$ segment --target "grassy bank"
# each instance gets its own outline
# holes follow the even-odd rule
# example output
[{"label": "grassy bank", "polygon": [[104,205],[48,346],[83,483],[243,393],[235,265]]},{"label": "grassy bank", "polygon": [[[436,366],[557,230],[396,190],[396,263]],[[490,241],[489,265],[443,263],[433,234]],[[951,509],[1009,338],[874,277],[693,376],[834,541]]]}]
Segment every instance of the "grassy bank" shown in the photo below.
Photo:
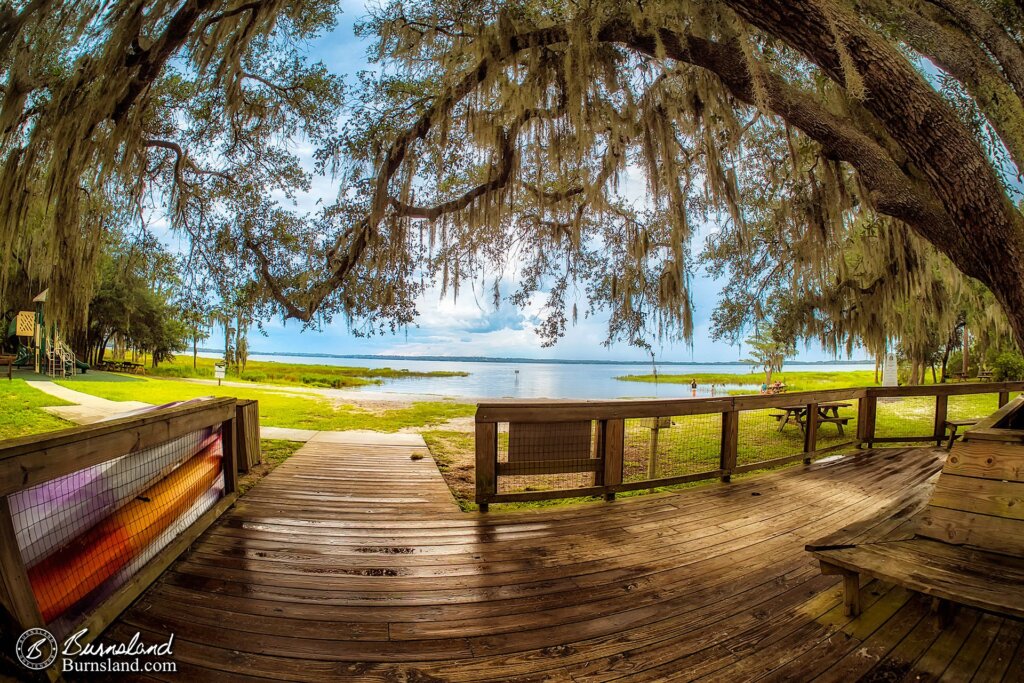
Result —
[{"label": "grassy bank", "polygon": [[[385,379],[399,379],[423,377],[447,377],[468,376],[469,373],[458,371],[413,371],[405,369],[353,367],[343,366],[287,363],[274,361],[254,361],[247,362],[245,371],[240,374],[233,368],[229,371],[226,380],[286,385],[298,385],[328,388],[343,388],[379,384]],[[213,379],[214,366],[218,359],[201,357],[196,360],[196,368],[190,355],[178,355],[173,362],[164,363],[156,368],[146,367],[147,374],[154,377],[199,378]]]},{"label": "grassy bank", "polygon": [[49,431],[57,430],[72,426],[69,422],[43,411],[42,407],[71,405],[65,401],[45,394],[31,387],[22,378],[9,381],[4,378],[0,380],[0,440]]},{"label": "grassy bank", "polygon": [[89,382],[63,381],[57,382],[71,389],[115,401],[136,400],[156,405],[206,396],[221,396],[259,400],[261,425],[267,426],[322,430],[368,429],[385,432],[393,432],[405,427],[416,427],[441,423],[451,418],[473,415],[474,406],[448,401],[417,402],[407,406],[386,408],[381,410],[369,410],[303,393],[290,393],[285,389],[280,390],[199,384],[166,379],[140,378],[136,381]]},{"label": "grassy bank", "polygon": [[[875,385],[874,371],[837,371],[833,372],[788,370],[783,372],[773,373],[772,380],[783,382],[789,391],[800,391],[834,389]],[[689,385],[694,379],[701,387],[712,384],[725,386],[752,385],[758,386],[764,382],[764,373],[760,371],[742,374],[724,373],[658,374],[656,378],[651,374],[617,376],[616,380],[633,382]]]}]

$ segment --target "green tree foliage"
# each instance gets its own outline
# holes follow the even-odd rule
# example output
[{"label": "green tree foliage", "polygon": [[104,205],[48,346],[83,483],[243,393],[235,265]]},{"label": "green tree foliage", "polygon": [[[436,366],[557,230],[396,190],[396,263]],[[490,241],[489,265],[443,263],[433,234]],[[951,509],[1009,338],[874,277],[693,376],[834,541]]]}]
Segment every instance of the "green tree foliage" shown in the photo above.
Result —
[{"label": "green tree foliage", "polygon": [[765,374],[765,384],[771,384],[773,372],[781,372],[786,359],[797,355],[794,340],[783,338],[778,331],[762,327],[757,330],[756,335],[746,340],[751,358],[743,361],[761,369]]},{"label": "green tree foliage", "polygon": [[178,290],[179,282],[174,260],[151,235],[129,236],[119,232],[112,232],[101,250],[97,291],[90,303],[84,346],[87,357],[94,363],[103,362],[108,345],[150,354],[154,368],[162,361],[172,360],[174,353],[185,349],[189,331],[180,309],[173,302]]},{"label": "green tree foliage", "polygon": [[[0,25],[0,60],[8,88],[1,109],[0,248],[33,254],[31,277],[51,282],[56,310],[73,319],[73,298],[95,262],[88,246],[101,229],[100,201],[128,187],[131,200],[158,196],[211,272],[222,270],[223,253],[238,253],[237,269],[287,316],[315,325],[342,313],[363,333],[409,324],[425,282],[437,281],[446,291],[493,279],[515,269],[519,286],[510,299],[521,306],[543,295],[545,339],[555,340],[577,314],[575,299],[610,314],[609,336],[643,344],[654,335],[688,338],[691,332],[692,227],[707,221],[721,225],[718,249],[732,249],[767,273],[780,272],[777,293],[795,303],[775,306],[790,324],[836,348],[858,337],[875,349],[894,333],[919,341],[917,317],[936,317],[942,335],[959,312],[1001,310],[1016,342],[1024,344],[1024,220],[1008,180],[1024,165],[1024,53],[1020,4],[996,0],[924,0],[910,4],[852,0],[515,1],[472,3],[461,0],[387,2],[372,9],[359,30],[373,40],[376,66],[354,86],[340,130],[334,124],[342,102],[339,81],[305,58],[300,44],[330,26],[338,4],[324,0],[55,3],[43,0],[9,11]],[[269,190],[301,187],[306,178],[283,143],[302,135],[317,148],[318,169],[337,173],[338,201],[312,216],[297,215],[266,199]],[[620,186],[635,170],[647,188],[648,201],[635,205]],[[75,267],[58,272],[58,244],[74,254]],[[975,298],[972,278],[989,291]],[[40,221],[30,240],[26,218]]]},{"label": "green tree foliage", "polygon": [[995,356],[991,363],[991,367],[993,371],[993,379],[996,381],[1017,381],[1024,380],[1024,357],[1018,351],[1004,351]]}]

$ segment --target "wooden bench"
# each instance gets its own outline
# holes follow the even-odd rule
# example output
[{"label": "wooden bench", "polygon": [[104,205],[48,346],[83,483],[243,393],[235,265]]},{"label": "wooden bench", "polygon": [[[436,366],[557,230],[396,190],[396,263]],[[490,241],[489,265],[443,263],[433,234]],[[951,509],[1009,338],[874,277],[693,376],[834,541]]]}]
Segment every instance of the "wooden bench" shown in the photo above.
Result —
[{"label": "wooden bench", "polygon": [[8,354],[0,354],[0,366],[7,364],[7,373],[9,381],[11,381],[13,377],[13,364],[16,359],[16,356]]},{"label": "wooden bench", "polygon": [[[957,432],[959,428],[973,426],[977,424],[979,420],[975,419],[965,419],[961,420],[946,420],[944,423],[944,433],[948,433],[948,440],[947,451],[951,450],[954,442],[957,438]],[[937,445],[941,445],[941,442]]]},{"label": "wooden bench", "polygon": [[963,604],[996,613],[1024,619],[1024,430],[1017,428],[1002,429],[993,427],[1000,415],[1004,418],[1023,407],[1019,397],[963,436],[950,453],[932,488],[925,487],[874,516],[805,546],[819,560],[822,573],[843,575],[846,613],[854,616],[860,613],[859,583],[861,574],[890,582],[950,603]]}]

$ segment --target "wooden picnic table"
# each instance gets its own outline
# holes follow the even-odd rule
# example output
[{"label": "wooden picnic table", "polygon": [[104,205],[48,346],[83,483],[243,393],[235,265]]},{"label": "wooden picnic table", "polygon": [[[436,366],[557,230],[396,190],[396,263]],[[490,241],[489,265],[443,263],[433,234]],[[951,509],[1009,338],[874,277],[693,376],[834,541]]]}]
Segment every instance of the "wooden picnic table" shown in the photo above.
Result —
[{"label": "wooden picnic table", "polygon": [[[843,435],[843,425],[850,418],[841,418],[838,414],[838,409],[852,407],[850,402],[819,402],[817,409],[819,422],[830,422],[836,424],[839,435]],[[778,409],[785,412],[772,415],[780,422],[779,431],[781,432],[788,423],[794,422],[800,427],[801,431],[805,430],[808,407],[805,403],[800,405],[784,406]]]}]

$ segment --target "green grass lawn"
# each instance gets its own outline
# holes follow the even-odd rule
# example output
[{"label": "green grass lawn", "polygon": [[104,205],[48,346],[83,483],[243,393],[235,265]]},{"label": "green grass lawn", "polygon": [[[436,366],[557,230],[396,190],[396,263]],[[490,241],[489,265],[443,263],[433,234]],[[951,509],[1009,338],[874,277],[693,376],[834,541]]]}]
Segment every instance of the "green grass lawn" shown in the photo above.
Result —
[{"label": "green grass lawn", "polygon": [[0,380],[0,440],[49,431],[57,430],[72,426],[69,422],[43,411],[43,407],[69,405],[69,403],[43,393],[31,387],[22,379],[7,380],[4,378]]},{"label": "green grass lawn", "polygon": [[221,396],[259,400],[261,425],[267,426],[322,430],[370,429],[385,432],[393,432],[405,427],[416,427],[441,423],[451,418],[472,415],[475,410],[475,406],[449,401],[416,402],[407,407],[370,411],[347,405],[338,405],[327,399],[300,393],[244,387],[206,385],[168,379],[145,378],[138,382],[94,382],[80,383],[74,380],[58,381],[62,386],[111,400],[120,401],[135,400],[157,405],[206,396]]},{"label": "green grass lawn", "polygon": [[[834,372],[786,370],[782,372],[773,373],[772,382],[779,381],[785,383],[788,391],[801,391],[834,389],[875,385],[874,371],[838,371]],[[764,380],[764,372],[758,371],[744,374],[722,373],[674,374],[658,374],[656,383],[673,384],[689,384],[695,379],[700,386],[724,384],[726,388],[737,385],[752,385],[759,386]],[[628,375],[616,377],[620,381],[655,383],[655,377],[652,373],[642,375]]]},{"label": "green grass lawn", "polygon": [[[287,385],[299,385],[332,388],[355,387],[382,383],[382,379],[464,376],[470,374],[462,371],[411,371],[406,369],[353,367],[343,366],[287,363],[274,361],[249,361],[244,372],[238,374],[235,368],[231,368],[225,380]],[[197,378],[214,378],[214,366],[218,359],[201,357],[196,359],[196,368],[190,354],[176,356],[174,361],[161,364],[156,368],[146,367],[147,375],[159,377]]]}]

